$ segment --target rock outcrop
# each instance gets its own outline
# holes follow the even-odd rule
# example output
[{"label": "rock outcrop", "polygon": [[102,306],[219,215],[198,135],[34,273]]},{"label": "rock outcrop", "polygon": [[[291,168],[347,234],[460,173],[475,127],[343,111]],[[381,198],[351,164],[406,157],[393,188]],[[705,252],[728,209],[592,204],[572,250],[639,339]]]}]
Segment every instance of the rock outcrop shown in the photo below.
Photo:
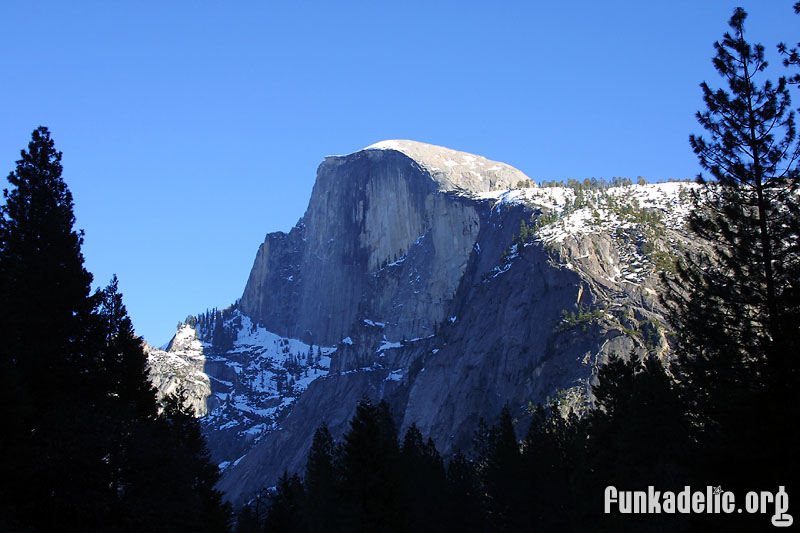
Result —
[{"label": "rock outcrop", "polygon": [[275,333],[319,344],[335,344],[345,336],[359,312],[373,312],[377,317],[396,314],[391,303],[395,296],[385,293],[374,309],[363,309],[363,295],[371,285],[371,274],[402,259],[425,237],[437,253],[430,257],[435,263],[427,285],[418,287],[403,320],[391,326],[398,336],[412,338],[432,329],[433,325],[441,320],[440,304],[453,296],[478,231],[478,214],[470,204],[451,201],[446,193],[455,191],[482,192],[509,188],[521,181],[531,182],[525,175],[510,166],[449,149],[408,141],[386,141],[347,156],[328,157],[320,166],[307,213],[290,234],[270,233],[259,250],[241,301],[241,310]]},{"label": "rock outcrop", "polygon": [[[290,233],[270,233],[260,247],[241,302],[213,327],[207,319],[198,326],[211,387],[204,424],[215,456],[225,469],[220,486],[234,503],[246,501],[264,486],[270,486],[285,469],[301,471],[314,430],[325,421],[336,438],[343,433],[358,401],[364,397],[389,400],[402,431],[414,422],[445,455],[468,447],[479,418],[493,419],[505,403],[519,414],[525,406],[557,395],[576,408],[591,404],[590,383],[608,354],[669,356],[657,292],[659,271],[670,266],[674,250],[686,239],[682,221],[686,210],[685,186],[678,183],[594,189],[538,188],[517,169],[476,156],[411,141],[384,141],[348,156],[328,157],[320,166],[307,212]],[[230,347],[215,343],[214,330],[232,338]]]}]

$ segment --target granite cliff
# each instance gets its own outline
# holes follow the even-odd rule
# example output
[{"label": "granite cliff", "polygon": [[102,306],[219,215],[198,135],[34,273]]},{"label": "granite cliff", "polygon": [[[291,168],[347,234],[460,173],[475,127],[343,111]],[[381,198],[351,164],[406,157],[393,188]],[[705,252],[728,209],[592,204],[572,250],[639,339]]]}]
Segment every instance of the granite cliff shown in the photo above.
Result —
[{"label": "granite cliff", "polygon": [[168,351],[150,351],[153,380],[164,391],[185,379],[190,384],[215,458],[224,470],[220,486],[234,503],[246,501],[283,472],[302,469],[312,433],[324,420],[335,437],[343,433],[358,401],[364,397],[389,400],[401,431],[414,422],[446,454],[468,447],[479,418],[493,419],[506,402],[518,413],[526,406],[558,395],[567,409],[591,405],[590,383],[609,354],[668,357],[663,315],[658,299],[658,271],[670,267],[674,250],[688,243],[683,225],[689,185],[676,183],[606,187],[538,187],[515,168],[473,155],[411,141],[384,141],[350,155],[326,158],[320,167],[306,214],[289,233],[269,233],[259,249],[241,300],[225,311],[202,315],[183,327]]}]

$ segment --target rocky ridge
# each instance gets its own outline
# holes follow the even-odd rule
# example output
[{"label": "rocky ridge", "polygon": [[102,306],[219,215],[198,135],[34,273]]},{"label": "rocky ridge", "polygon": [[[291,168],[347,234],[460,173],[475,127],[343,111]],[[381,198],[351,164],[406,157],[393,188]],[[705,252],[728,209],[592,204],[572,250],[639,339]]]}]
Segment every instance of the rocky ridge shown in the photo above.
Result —
[{"label": "rocky ridge", "polygon": [[[668,356],[663,315],[658,299],[658,271],[671,268],[674,251],[688,240],[683,224],[691,185],[675,183],[625,186],[597,190],[534,186],[519,170],[475,156],[411,141],[385,141],[353,154],[328,158],[321,164],[307,212],[289,233],[271,233],[260,247],[240,304],[221,314],[221,328],[207,319],[196,325],[209,387],[195,389],[207,406],[203,422],[215,457],[225,469],[220,486],[234,503],[245,501],[285,470],[301,470],[312,433],[324,420],[335,437],[342,435],[358,401],[364,397],[389,400],[402,431],[413,422],[446,454],[468,446],[479,418],[493,419],[506,402],[519,414],[528,402],[540,402],[559,393],[577,408],[592,402],[587,392],[598,367],[611,353]],[[173,358],[185,358],[197,382],[204,382],[196,372],[200,356],[173,343],[174,351],[150,351],[152,374],[159,387],[180,381]],[[223,346],[214,336],[230,338],[230,346]]]}]

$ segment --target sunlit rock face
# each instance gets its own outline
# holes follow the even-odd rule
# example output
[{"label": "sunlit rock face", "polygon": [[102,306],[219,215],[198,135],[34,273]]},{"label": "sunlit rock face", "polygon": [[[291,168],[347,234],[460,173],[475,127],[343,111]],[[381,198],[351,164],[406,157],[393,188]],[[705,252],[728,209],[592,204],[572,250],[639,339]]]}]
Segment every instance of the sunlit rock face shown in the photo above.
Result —
[{"label": "sunlit rock face", "polygon": [[483,192],[510,187],[529,178],[513,167],[461,152],[410,141],[384,141],[352,155],[329,157],[320,165],[308,209],[304,217],[288,234],[270,233],[260,248],[241,301],[242,310],[272,331],[322,344],[338,343],[360,311],[386,315],[393,312],[390,306],[394,295],[383,295],[374,302],[365,302],[363,297],[373,275],[382,268],[402,260],[426,238],[436,253],[426,258],[434,275],[421,285],[406,317],[392,326],[400,336],[418,336],[441,320],[440,302],[453,297],[478,232],[478,216],[473,206],[460,201],[447,192]]},{"label": "sunlit rock face", "polygon": [[[289,233],[269,233],[258,252],[241,301],[220,318],[222,325],[206,322],[196,328],[210,390],[202,389],[203,378],[194,372],[185,375],[198,383],[198,398],[206,394],[204,424],[214,455],[225,472],[219,486],[233,502],[245,502],[285,471],[301,471],[315,429],[324,421],[337,439],[343,434],[357,402],[364,397],[389,401],[401,432],[414,422],[445,455],[469,448],[479,418],[493,420],[506,403],[519,415],[527,404],[558,396],[574,404],[591,403],[590,387],[598,368],[610,354],[669,357],[657,278],[680,246],[691,246],[683,225],[688,203],[687,184],[629,185],[585,191],[554,187],[538,187],[513,167],[461,152],[410,141],[383,141],[350,155],[329,157],[322,161],[306,214]],[[154,382],[167,387],[171,379],[166,368]],[[189,362],[196,347],[184,350]]]},{"label": "sunlit rock face", "polygon": [[211,393],[210,379],[205,371],[206,362],[203,350],[203,345],[197,339],[195,329],[183,323],[179,328],[174,337],[164,351],[149,347],[148,354],[149,370],[152,382],[161,397],[172,394],[179,394],[181,390],[185,391],[189,406],[193,409],[197,416],[204,416],[208,413],[207,400]]}]

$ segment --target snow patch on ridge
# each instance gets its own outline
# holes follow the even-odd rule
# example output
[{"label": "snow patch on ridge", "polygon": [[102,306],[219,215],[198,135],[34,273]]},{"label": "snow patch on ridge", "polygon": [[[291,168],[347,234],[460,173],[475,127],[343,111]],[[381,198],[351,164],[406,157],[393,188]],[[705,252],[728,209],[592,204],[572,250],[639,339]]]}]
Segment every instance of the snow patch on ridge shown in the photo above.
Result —
[{"label": "snow patch on ridge", "polygon": [[213,335],[199,326],[195,329],[186,324],[181,325],[170,344],[170,351],[151,349],[148,354],[151,378],[161,395],[175,392],[181,387],[189,389],[190,400],[212,440],[215,433],[235,432],[240,446],[233,450],[234,456],[218,457],[221,469],[236,464],[235,458],[245,453],[268,432],[278,427],[297,399],[313,381],[328,375],[334,347],[309,345],[297,339],[281,337],[254,323],[249,317],[234,309],[225,315],[223,329],[233,336],[231,346],[224,351],[215,346]]}]

